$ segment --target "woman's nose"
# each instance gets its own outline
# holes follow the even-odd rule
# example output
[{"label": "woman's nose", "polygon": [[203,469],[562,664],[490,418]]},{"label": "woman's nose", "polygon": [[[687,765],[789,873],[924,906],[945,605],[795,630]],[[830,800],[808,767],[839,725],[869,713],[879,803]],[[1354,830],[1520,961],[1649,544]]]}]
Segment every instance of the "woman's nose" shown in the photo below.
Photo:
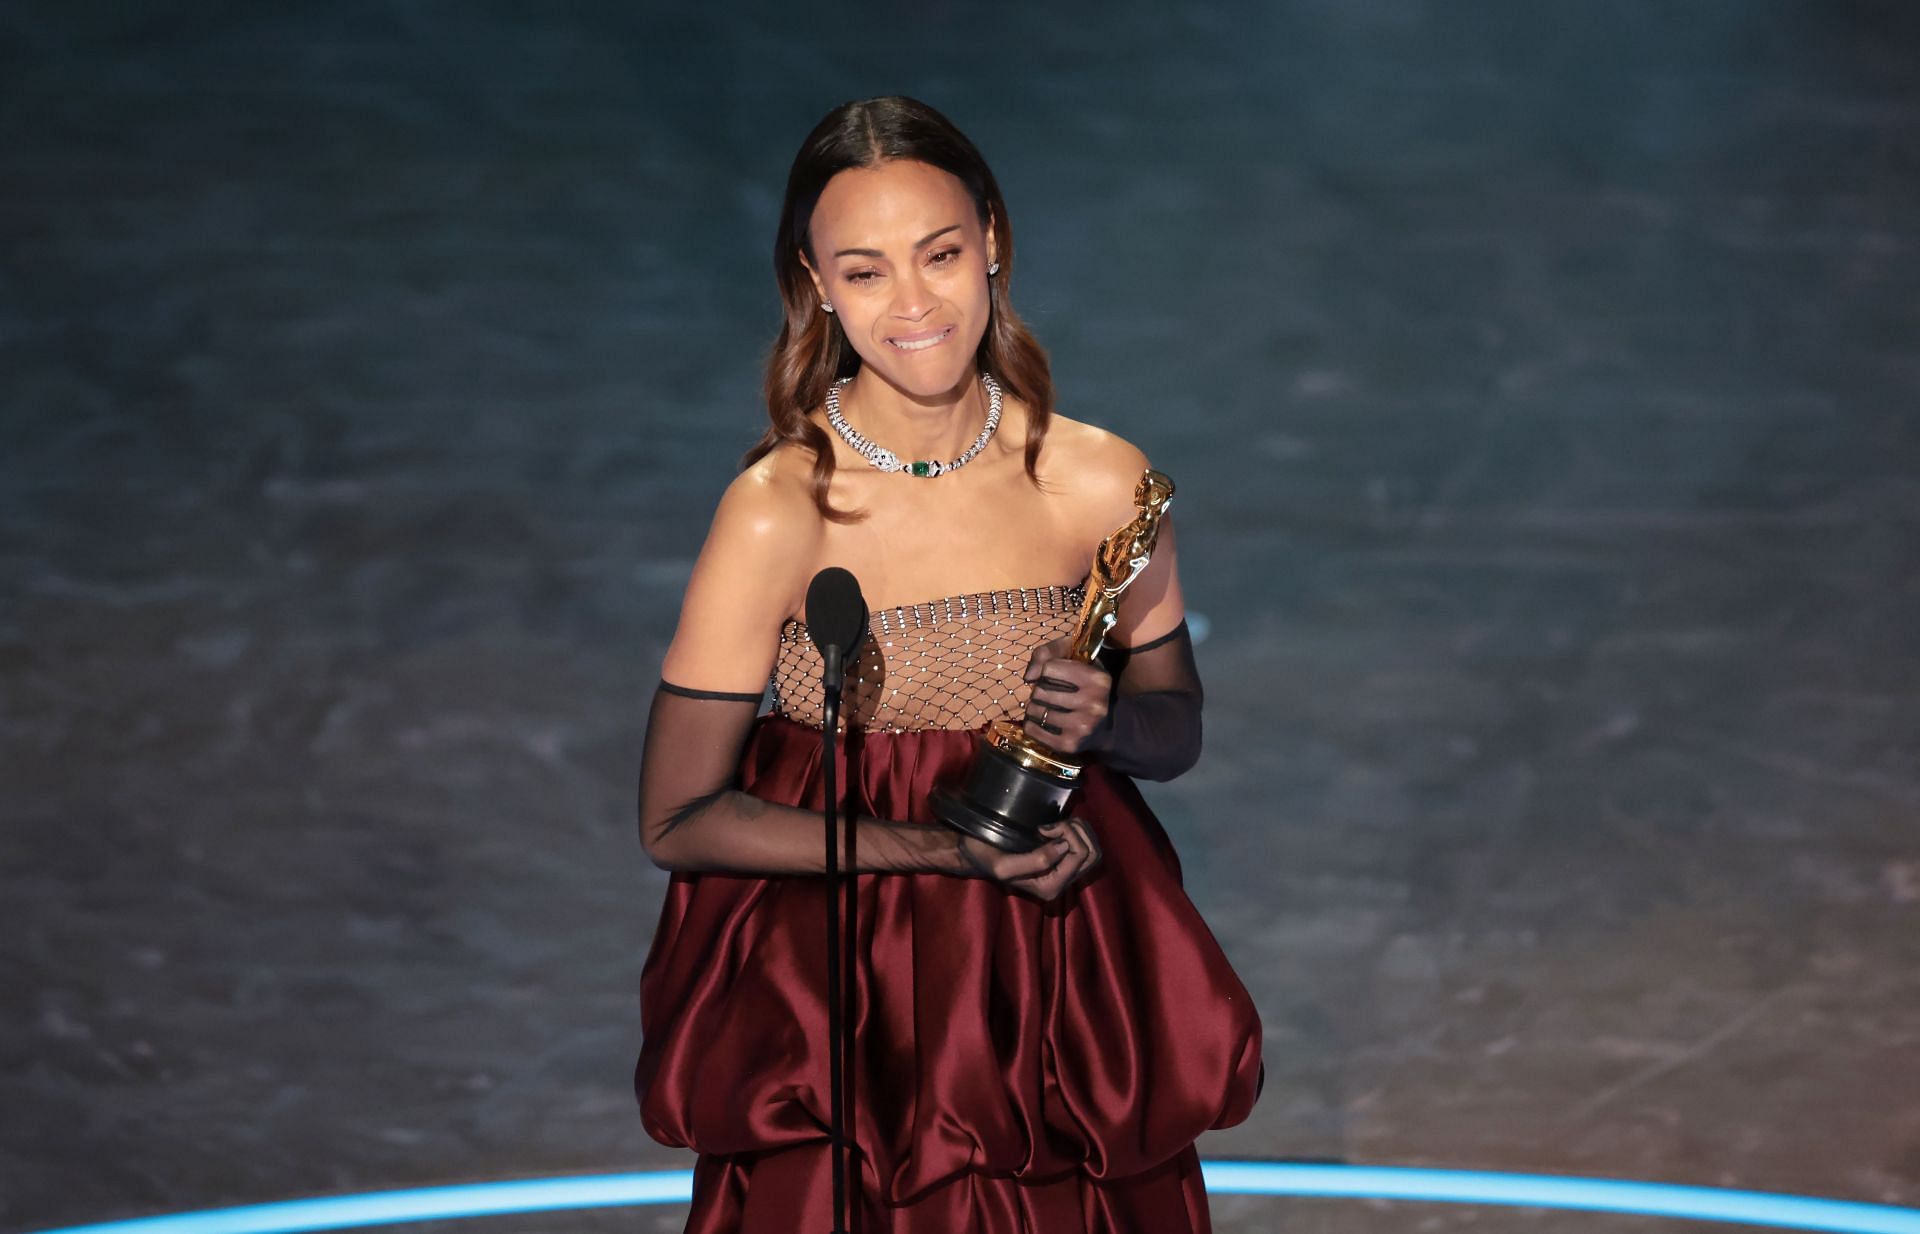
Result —
[{"label": "woman's nose", "polygon": [[916,269],[895,280],[895,295],[891,309],[893,315],[909,322],[916,322],[925,316],[935,305],[936,298]]}]

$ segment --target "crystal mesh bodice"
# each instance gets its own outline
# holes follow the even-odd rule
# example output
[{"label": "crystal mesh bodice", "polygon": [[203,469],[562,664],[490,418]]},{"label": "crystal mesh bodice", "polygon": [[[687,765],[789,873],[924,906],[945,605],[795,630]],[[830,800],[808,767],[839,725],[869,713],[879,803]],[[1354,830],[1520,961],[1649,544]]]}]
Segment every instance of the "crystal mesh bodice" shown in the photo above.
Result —
[{"label": "crystal mesh bodice", "polygon": [[[1076,584],[979,592],[877,611],[870,616],[869,635],[847,673],[841,714],[845,727],[897,732],[926,729],[968,729],[1023,713],[1032,686],[1022,680],[1032,649],[1071,631],[1084,595],[1084,580]],[[804,623],[790,618],[783,626],[771,681],[773,713],[816,728],[823,724],[821,660]]]}]

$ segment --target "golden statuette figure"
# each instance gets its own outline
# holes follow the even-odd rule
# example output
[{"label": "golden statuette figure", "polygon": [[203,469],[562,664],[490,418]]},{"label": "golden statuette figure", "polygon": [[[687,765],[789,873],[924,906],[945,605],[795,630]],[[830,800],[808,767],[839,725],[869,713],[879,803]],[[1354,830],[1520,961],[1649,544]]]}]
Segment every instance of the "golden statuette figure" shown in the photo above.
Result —
[{"label": "golden statuette figure", "polygon": [[[1018,721],[998,720],[981,736],[972,770],[960,790],[936,789],[931,802],[934,814],[949,825],[1003,849],[1028,852],[1041,842],[1040,828],[1061,817],[1086,765],[1084,757],[1056,751],[1029,736]],[[1149,467],[1135,489],[1136,516],[1103,540],[1096,550],[1082,606],[1070,635],[1067,657],[1090,663],[1100,652],[1118,617],[1119,598],[1146,570],[1175,488],[1168,476]]]}]

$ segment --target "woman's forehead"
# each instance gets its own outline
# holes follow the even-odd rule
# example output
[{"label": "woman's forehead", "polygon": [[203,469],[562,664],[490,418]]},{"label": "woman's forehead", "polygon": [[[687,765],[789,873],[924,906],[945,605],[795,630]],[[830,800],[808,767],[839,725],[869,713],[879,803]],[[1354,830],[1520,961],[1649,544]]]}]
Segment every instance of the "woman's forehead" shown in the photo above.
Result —
[{"label": "woman's forehead", "polygon": [[955,224],[967,225],[976,219],[971,200],[961,181],[945,171],[917,161],[894,160],[871,167],[851,168],[834,175],[820,195],[809,227],[816,246],[826,258],[843,249],[910,250],[927,235]]}]

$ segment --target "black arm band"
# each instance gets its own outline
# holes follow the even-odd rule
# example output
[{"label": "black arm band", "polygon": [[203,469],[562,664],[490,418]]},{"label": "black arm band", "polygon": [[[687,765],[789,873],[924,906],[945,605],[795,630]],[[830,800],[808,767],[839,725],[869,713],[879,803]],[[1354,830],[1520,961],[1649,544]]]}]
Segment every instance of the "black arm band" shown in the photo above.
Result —
[{"label": "black arm band", "polygon": [[668,693],[690,698],[726,701],[737,701],[758,703],[762,697],[762,692],[748,693],[699,690],[678,685],[662,678],[659,683],[659,689]]},{"label": "black arm band", "polygon": [[1122,648],[1127,654],[1132,655],[1160,646],[1171,641],[1186,631],[1188,626],[1185,617],[1171,630],[1160,636],[1138,645]]}]

